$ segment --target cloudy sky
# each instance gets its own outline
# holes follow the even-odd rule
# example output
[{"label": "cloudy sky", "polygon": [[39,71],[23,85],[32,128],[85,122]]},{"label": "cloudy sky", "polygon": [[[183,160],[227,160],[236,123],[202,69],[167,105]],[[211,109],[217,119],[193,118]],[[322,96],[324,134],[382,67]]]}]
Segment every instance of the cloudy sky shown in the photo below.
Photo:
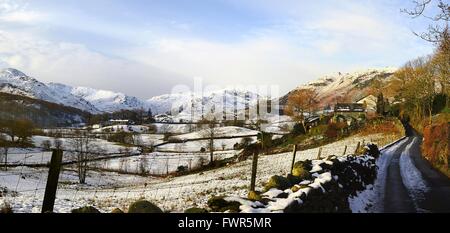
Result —
[{"label": "cloudy sky", "polygon": [[193,77],[202,77],[205,83],[223,86],[236,84],[251,85],[279,85],[282,93],[329,72],[347,72],[369,68],[398,67],[408,60],[432,52],[432,46],[414,36],[412,31],[420,31],[427,27],[424,19],[412,19],[399,11],[403,8],[412,6],[405,0],[331,0],[312,1],[292,0],[202,0],[154,0],[150,1],[126,0],[0,0],[0,68],[9,67],[16,68],[42,81],[63,83],[119,91],[143,98],[171,92],[172,87],[177,84],[192,85]]}]

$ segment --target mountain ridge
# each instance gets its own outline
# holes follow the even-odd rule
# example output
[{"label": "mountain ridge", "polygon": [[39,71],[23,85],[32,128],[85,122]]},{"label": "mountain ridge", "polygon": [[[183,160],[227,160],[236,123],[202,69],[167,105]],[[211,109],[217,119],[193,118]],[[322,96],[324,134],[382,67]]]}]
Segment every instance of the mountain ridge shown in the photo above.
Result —
[{"label": "mountain ridge", "polygon": [[[0,92],[19,95],[39,99],[80,109],[94,114],[136,109],[151,110],[153,114],[162,114],[176,112],[180,119],[191,119],[191,108],[194,104],[194,112],[198,115],[206,114],[204,107],[207,103],[211,108],[220,108],[225,107],[225,111],[229,113],[234,111],[235,106],[239,110],[256,103],[256,100],[264,97],[254,92],[246,90],[228,89],[206,92],[202,94],[194,93],[177,93],[160,95],[144,100],[123,93],[85,87],[75,87],[59,83],[43,83],[31,77],[16,69],[7,68],[0,71]],[[370,69],[353,72],[331,74],[298,86],[288,93],[278,99],[281,105],[286,105],[289,95],[303,89],[312,88],[317,92],[320,105],[324,106],[339,99],[346,99],[350,95],[354,98],[358,98],[368,93],[368,88],[375,79],[386,80],[393,76],[396,68],[384,68],[380,69]]]}]

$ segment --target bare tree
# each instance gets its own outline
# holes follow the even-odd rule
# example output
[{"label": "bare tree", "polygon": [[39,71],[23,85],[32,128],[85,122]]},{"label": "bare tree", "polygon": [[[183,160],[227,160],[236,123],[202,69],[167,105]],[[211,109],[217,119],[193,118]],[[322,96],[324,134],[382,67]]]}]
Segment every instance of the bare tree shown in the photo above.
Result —
[{"label": "bare tree", "polygon": [[13,143],[27,143],[29,138],[32,136],[32,133],[34,129],[33,123],[31,121],[27,120],[20,119],[18,120],[11,120],[3,121],[0,125],[0,132],[1,132],[9,136],[10,136],[12,144]]},{"label": "bare tree", "polygon": [[240,144],[241,148],[244,148],[250,145],[253,141],[254,140],[250,137],[245,137],[241,139]]},{"label": "bare tree", "polygon": [[409,62],[398,71],[397,70],[396,75],[401,81],[401,86],[397,87],[402,91],[398,93],[402,99],[405,100],[405,109],[409,112],[413,114],[412,116],[415,120],[419,120],[428,114],[430,123],[431,121],[433,104],[435,95],[435,79],[433,75],[430,63],[430,58],[426,57],[422,57]]},{"label": "bare tree", "polygon": [[52,146],[51,141],[49,140],[44,140],[43,142],[42,140],[41,147],[46,151],[50,151]]},{"label": "bare tree", "polygon": [[449,107],[450,89],[450,34],[450,30],[447,29],[443,34],[442,38],[438,45],[434,55],[431,61],[431,65],[435,76],[436,76],[436,80],[439,85],[440,89],[440,93],[447,96],[446,101],[446,106]]},{"label": "bare tree", "polygon": [[[430,24],[426,32],[419,33],[413,32],[418,36],[423,39],[430,42],[437,43],[441,41],[447,31],[448,33],[448,23],[450,19],[450,5],[447,1],[443,0],[413,0],[414,7],[411,9],[402,9],[401,11],[409,15],[414,18],[422,17],[430,20]],[[430,8],[435,8],[434,15],[428,15],[426,10]]]},{"label": "bare tree", "polygon": [[53,147],[56,149],[62,149],[63,143],[63,141],[59,138],[55,138],[53,141]]},{"label": "bare tree", "polygon": [[217,124],[218,124],[215,117],[211,115],[208,115],[201,123],[203,126],[203,130],[200,131],[202,138],[208,138],[207,142],[205,146],[209,151],[210,156],[210,160],[209,164],[212,165],[214,160],[214,149],[215,151],[214,144],[214,140],[216,136],[217,132]]},{"label": "bare tree", "polygon": [[88,169],[88,164],[89,160],[93,158],[95,153],[97,149],[93,143],[93,139],[88,131],[80,130],[76,130],[73,137],[72,142],[72,146],[74,150],[73,152],[75,155],[77,170],[79,181],[83,185],[86,181],[86,177]]},{"label": "bare tree", "polygon": [[307,131],[305,124],[305,113],[311,115],[313,111],[317,104],[317,100],[318,94],[314,89],[301,89],[303,90],[298,90],[293,93],[289,96],[287,106],[285,110],[287,114],[291,116],[295,119],[301,123],[305,133]]},{"label": "bare tree", "polygon": [[4,162],[4,166],[5,170],[7,170],[8,156],[8,152],[10,147],[12,146],[10,142],[0,134],[0,160],[3,160]]},{"label": "bare tree", "polygon": [[148,164],[148,159],[146,155],[142,155],[139,162],[139,172],[141,175],[145,175],[149,172],[147,172]]}]

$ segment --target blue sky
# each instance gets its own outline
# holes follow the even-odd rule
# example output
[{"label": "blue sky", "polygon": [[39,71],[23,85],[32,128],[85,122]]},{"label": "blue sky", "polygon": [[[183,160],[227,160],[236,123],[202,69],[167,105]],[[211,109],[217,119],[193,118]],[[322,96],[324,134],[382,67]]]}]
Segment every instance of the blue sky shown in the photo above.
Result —
[{"label": "blue sky", "polygon": [[422,31],[428,23],[425,19],[412,19],[399,12],[401,8],[412,7],[406,0],[334,0],[312,1],[290,0],[279,1],[239,0],[164,0],[139,1],[99,0],[32,0],[0,0],[0,66],[17,68],[40,80],[114,90],[144,98],[170,92],[173,86],[179,84],[192,85],[193,77],[202,77],[205,83],[223,86],[236,84],[249,85],[279,85],[281,92],[286,92],[301,84],[331,72],[348,72],[369,68],[398,67],[410,59],[431,53],[433,46],[415,37],[411,31]]}]

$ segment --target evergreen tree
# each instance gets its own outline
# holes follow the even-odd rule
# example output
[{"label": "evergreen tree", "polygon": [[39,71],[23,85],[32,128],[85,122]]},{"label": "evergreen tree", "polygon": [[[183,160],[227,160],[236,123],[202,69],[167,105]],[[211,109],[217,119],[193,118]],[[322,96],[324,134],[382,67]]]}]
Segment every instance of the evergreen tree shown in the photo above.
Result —
[{"label": "evergreen tree", "polygon": [[380,92],[377,97],[377,105],[376,103],[377,110],[376,110],[378,115],[383,115],[385,110],[385,106],[383,94]]}]

